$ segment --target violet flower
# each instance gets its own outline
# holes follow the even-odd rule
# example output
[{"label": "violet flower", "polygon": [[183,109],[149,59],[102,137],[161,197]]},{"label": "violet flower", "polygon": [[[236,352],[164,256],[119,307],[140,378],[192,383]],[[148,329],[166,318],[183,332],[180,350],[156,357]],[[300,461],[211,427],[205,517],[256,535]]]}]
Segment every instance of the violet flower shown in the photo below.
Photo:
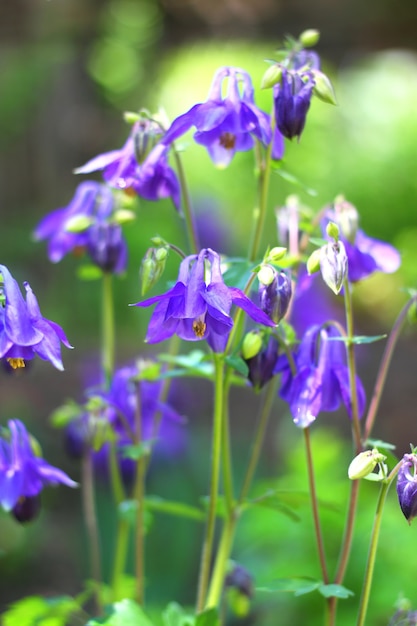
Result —
[{"label": "violet flower", "polygon": [[310,106],[314,85],[314,80],[311,72],[300,72],[283,69],[282,74],[281,81],[273,87],[275,118],[277,127],[284,137],[291,139],[294,137],[300,137],[305,125],[307,113]]},{"label": "violet flower", "polygon": [[[206,102],[194,105],[189,111],[175,119],[162,139],[162,143],[166,145],[176,140],[193,126],[197,129],[193,139],[198,143],[206,147],[213,162],[219,167],[226,167],[231,161],[236,152],[250,150],[254,145],[254,138],[258,139],[263,145],[267,145],[271,140],[271,129],[269,116],[255,105],[254,98],[254,90],[249,74],[242,69],[234,67],[223,67],[216,71]],[[283,147],[276,136],[274,146],[276,154]],[[223,95],[223,87],[227,80],[227,86],[226,95]]]},{"label": "violet flower", "polygon": [[28,515],[36,509],[35,500],[45,486],[54,485],[61,483],[71,487],[76,487],[77,483],[72,480],[61,470],[52,466],[42,458],[36,455],[31,444],[30,437],[23,423],[18,420],[9,420],[8,425],[10,439],[0,435],[0,505],[7,511],[16,511],[16,517],[21,521],[26,521]]},{"label": "violet flower", "polygon": [[397,484],[397,493],[401,509],[408,522],[411,523],[412,519],[417,516],[417,455],[413,453],[411,454],[405,454],[402,460],[401,466],[398,473]]},{"label": "violet flower", "polygon": [[[114,214],[117,208],[112,190],[107,185],[92,181],[85,181],[78,185],[74,197],[66,207],[55,210],[43,218],[34,231],[34,237],[38,240],[48,240],[48,258],[54,263],[58,262],[70,252],[77,253],[88,249],[92,261],[104,271],[119,273],[125,270],[127,262],[127,246],[120,225],[114,221]],[[78,224],[80,228],[71,227]]]},{"label": "violet flower", "polygon": [[[346,351],[343,341],[339,340],[340,334],[334,326],[312,326],[305,334],[294,357],[296,372],[292,372],[287,356],[283,354],[278,360],[276,371],[282,373],[280,396],[289,403],[294,422],[299,428],[306,428],[315,420],[321,411],[337,411],[342,401],[345,406],[350,417],[352,416],[352,406],[348,367],[346,363]],[[356,382],[359,418],[363,413],[365,406],[365,393],[360,380],[357,376]]]},{"label": "violet flower", "polygon": [[[146,339],[147,343],[156,343],[164,340],[175,334],[187,341],[206,340],[214,352],[221,352],[225,350],[229,334],[233,326],[233,321],[229,314],[233,303],[241,308],[255,321],[267,326],[275,326],[274,322],[239,289],[224,285],[220,264],[220,256],[208,247],[197,255],[190,255],[181,262],[178,278],[175,286],[165,293],[135,304],[142,307],[157,305],[150,319]],[[210,269],[210,280],[206,283],[205,272],[206,260]]]},{"label": "violet flower", "polygon": [[[393,273],[399,268],[401,261],[400,255],[396,249],[388,243],[369,237],[361,230],[356,227],[352,228],[352,219],[344,219],[348,211],[351,217],[352,209],[357,210],[351,204],[344,201],[335,204],[336,211],[330,210],[326,212],[325,218],[322,222],[322,226],[323,234],[325,235],[328,222],[332,221],[338,224],[340,232],[339,236],[344,245],[348,260],[348,277],[351,282],[357,282],[367,277],[377,270],[386,273]],[[347,205],[346,210],[340,207],[342,204]]]},{"label": "violet flower", "polygon": [[0,265],[0,271],[3,283],[0,289],[4,302],[3,306],[0,305],[0,358],[5,358],[14,369],[24,366],[24,361],[32,359],[36,355],[45,360],[50,361],[58,370],[63,370],[60,343],[62,342],[67,348],[71,347],[62,328],[54,322],[43,317],[40,311],[37,300],[29,284],[25,281],[24,285],[26,292],[26,301],[24,300],[17,282],[4,265]]}]

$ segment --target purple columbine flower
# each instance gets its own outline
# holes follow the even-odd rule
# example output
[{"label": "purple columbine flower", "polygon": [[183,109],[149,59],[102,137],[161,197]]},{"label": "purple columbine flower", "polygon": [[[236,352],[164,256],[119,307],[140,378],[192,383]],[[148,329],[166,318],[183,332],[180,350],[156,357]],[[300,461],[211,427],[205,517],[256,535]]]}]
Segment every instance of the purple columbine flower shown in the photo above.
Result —
[{"label": "purple columbine flower", "polygon": [[73,481],[61,470],[52,466],[42,458],[36,455],[31,444],[30,437],[23,423],[18,420],[10,420],[8,423],[9,437],[0,436],[0,505],[7,511],[15,511],[17,519],[24,521],[37,510],[36,500],[43,488],[49,485],[64,484],[70,487],[76,487],[77,483]]},{"label": "purple columbine flower", "polygon": [[[342,401],[351,417],[352,413],[352,403],[348,369],[346,363],[346,350],[338,330],[333,326],[312,326],[305,334],[300,344],[298,351],[294,356],[295,373],[293,373],[286,355],[282,355],[278,360],[276,371],[282,373],[280,396],[289,403],[294,422],[300,428],[308,427],[317,417],[321,411],[337,411]],[[363,414],[366,400],[364,390],[360,380],[357,376],[356,381],[359,415]]]},{"label": "purple columbine flower", "polygon": [[408,522],[411,523],[412,519],[417,516],[417,455],[413,453],[411,454],[405,454],[402,461],[397,480],[397,493],[401,509]]},{"label": "purple columbine flower", "polygon": [[31,359],[36,355],[45,360],[50,361],[58,370],[63,370],[60,343],[62,342],[67,348],[71,347],[62,328],[54,322],[43,317],[39,308],[38,302],[29,284],[25,281],[26,302],[22,295],[18,284],[4,265],[0,265],[0,271],[2,279],[2,286],[0,283],[0,291],[3,301],[0,305],[0,358],[5,358],[14,369],[24,366],[24,362]]},{"label": "purple columbine flower", "polygon": [[[197,255],[190,255],[181,262],[178,278],[174,287],[165,293],[135,304],[144,307],[157,304],[151,317],[146,338],[147,343],[156,343],[164,340],[175,334],[186,341],[198,341],[206,338],[213,352],[224,352],[228,337],[233,325],[233,321],[229,314],[233,303],[241,308],[255,321],[266,326],[275,326],[274,322],[239,289],[226,286],[223,280],[220,263],[220,256],[208,247]],[[210,280],[206,282],[205,273],[207,261],[210,271]]]},{"label": "purple columbine flower", "polygon": [[269,382],[276,373],[276,368],[279,351],[279,345],[277,340],[272,334],[263,343],[263,344],[259,352],[252,357],[247,359],[244,359],[248,367],[248,379],[256,390],[258,391],[263,388],[265,384]]},{"label": "purple columbine flower", "polygon": [[258,294],[259,292],[260,307],[277,325],[285,316],[289,306],[292,295],[292,287],[290,277],[283,271],[276,271],[274,267],[270,265],[263,266],[258,274],[258,278],[260,282]]},{"label": "purple columbine flower", "polygon": [[48,257],[54,263],[58,262],[67,254],[71,252],[75,254],[87,250],[93,262],[104,271],[120,273],[125,270],[127,262],[127,246],[120,226],[114,219],[114,215],[117,208],[112,190],[107,185],[92,181],[85,181],[78,185],[74,197],[66,207],[55,210],[43,218],[35,230],[34,235],[36,240],[48,240]]},{"label": "purple columbine flower", "polygon": [[[254,91],[250,75],[242,69],[234,67],[223,67],[216,71],[206,102],[194,105],[189,111],[175,119],[163,138],[161,143],[168,144],[177,139],[193,126],[197,129],[193,139],[198,143],[206,147],[213,162],[219,167],[227,167],[236,152],[250,150],[254,145],[254,138],[258,139],[263,145],[267,145],[271,140],[271,128],[269,116],[256,106],[254,100]],[[284,148],[279,143],[279,138],[275,138],[274,151]],[[227,80],[227,91],[223,96],[223,87]]]},{"label": "purple columbine flower", "polygon": [[309,109],[314,86],[314,80],[310,72],[300,72],[283,69],[282,74],[281,81],[274,86],[274,106],[276,123],[277,127],[284,137],[291,139],[294,137],[300,137],[305,125],[307,113]]},{"label": "purple columbine flower", "polygon": [[104,180],[111,186],[123,190],[127,193],[134,193],[147,200],[154,201],[164,198],[171,197],[176,209],[180,211],[180,186],[175,172],[168,164],[169,145],[159,143],[149,152],[138,150],[137,131],[136,123],[124,146],[120,149],[98,155],[74,171],[78,174],[86,174],[101,170]]},{"label": "purple columbine flower", "polygon": [[[326,232],[326,226],[330,220],[338,224],[340,232],[340,239],[343,243],[346,251],[348,262],[348,277],[351,282],[357,282],[367,277],[375,271],[380,271],[386,273],[393,273],[399,268],[401,261],[400,255],[396,249],[388,243],[369,237],[361,230],[357,228],[357,224],[358,218],[352,220],[352,208],[356,213],[356,209],[349,203],[344,201],[335,203],[335,211],[330,210],[326,212],[326,216],[322,223],[322,228],[324,235]],[[344,209],[342,205],[347,205]],[[353,221],[357,223],[352,225]]]}]

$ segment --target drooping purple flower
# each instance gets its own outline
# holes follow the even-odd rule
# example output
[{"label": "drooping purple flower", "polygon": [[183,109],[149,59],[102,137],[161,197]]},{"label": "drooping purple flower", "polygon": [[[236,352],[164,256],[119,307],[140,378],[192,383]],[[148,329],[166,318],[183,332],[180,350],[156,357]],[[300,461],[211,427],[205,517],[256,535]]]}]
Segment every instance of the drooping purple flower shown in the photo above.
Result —
[{"label": "drooping purple flower", "polygon": [[[367,277],[377,270],[386,273],[393,273],[399,268],[401,261],[400,255],[396,249],[388,243],[369,237],[361,230],[357,228],[357,223],[353,228],[351,216],[353,206],[344,201],[335,204],[336,210],[332,210],[326,211],[326,215],[322,222],[322,230],[325,235],[327,224],[332,221],[339,225],[340,233],[340,238],[344,245],[348,260],[348,277],[351,282],[357,282]],[[349,210],[349,220],[346,218]],[[347,205],[345,210],[342,205]]]},{"label": "drooping purple flower", "polygon": [[401,466],[398,473],[397,484],[397,493],[401,509],[408,522],[411,523],[412,519],[417,516],[417,456],[414,452],[410,454],[405,454],[402,460]]},{"label": "drooping purple flower", "polygon": [[[250,150],[254,145],[254,138],[258,139],[263,145],[267,145],[271,140],[271,128],[269,116],[257,107],[254,101],[254,91],[251,79],[248,73],[242,69],[234,67],[223,67],[216,71],[206,102],[194,105],[189,111],[175,119],[162,139],[162,143],[168,144],[177,139],[192,127],[197,128],[193,139],[198,143],[206,147],[213,162],[219,167],[227,167],[236,152]],[[278,152],[280,148],[279,138],[275,137],[274,151]],[[227,80],[227,89],[224,96],[223,92]]]},{"label": "drooping purple flower", "polygon": [[[257,275],[260,281],[259,290],[260,308],[277,324],[284,318],[289,306],[292,294],[291,278],[283,271],[278,272],[270,265],[265,265]],[[266,277],[263,281],[261,274]]]},{"label": "drooping purple flower", "polygon": [[60,342],[67,347],[71,347],[62,328],[54,322],[43,317],[39,308],[38,301],[29,284],[25,281],[24,285],[26,292],[26,302],[23,297],[18,284],[4,265],[0,265],[0,271],[2,279],[2,286],[0,283],[0,293],[4,300],[3,305],[0,304],[0,358],[5,358],[13,368],[24,367],[24,362],[33,358],[37,355],[44,360],[49,360],[58,370],[63,370]]},{"label": "drooping purple flower", "polygon": [[274,86],[274,102],[275,118],[277,127],[284,137],[291,139],[295,137],[300,137],[305,125],[307,113],[309,109],[314,86],[314,80],[310,71],[302,72],[287,70],[283,68],[282,73],[281,81]]},{"label": "drooping purple flower", "polygon": [[277,340],[272,334],[256,355],[245,360],[248,367],[248,379],[256,390],[260,390],[274,375],[278,357],[279,349],[279,345]]},{"label": "drooping purple flower", "polygon": [[[208,247],[197,255],[190,255],[181,262],[178,278],[175,286],[165,293],[135,304],[144,307],[155,304],[157,305],[151,317],[146,337],[147,343],[156,343],[164,340],[175,334],[186,341],[197,341],[206,339],[214,352],[223,352],[226,346],[228,337],[233,325],[233,321],[229,314],[233,303],[241,308],[255,321],[266,326],[275,326],[274,322],[239,289],[226,286],[223,280],[220,263],[220,256]],[[206,261],[210,271],[210,281],[205,279]]]},{"label": "drooping purple flower", "polygon": [[[280,396],[289,403],[294,422],[300,428],[308,427],[317,417],[321,411],[336,411],[342,402],[346,407],[348,414],[352,416],[352,403],[348,369],[346,363],[346,352],[344,344],[340,339],[339,331],[333,326],[312,326],[307,331],[302,339],[297,352],[294,356],[294,363],[297,371],[293,373],[286,355],[282,355],[278,360],[276,371],[282,373]],[[360,380],[357,376],[356,381],[359,417],[363,414],[365,406],[365,393]]]},{"label": "drooping purple flower", "polygon": [[38,496],[44,487],[61,483],[74,488],[78,485],[73,481],[61,470],[49,464],[42,458],[36,455],[31,444],[30,437],[23,423],[18,420],[9,420],[8,425],[9,436],[7,437],[2,433],[0,437],[0,504],[7,512],[16,509],[17,516],[24,514],[24,502]]},{"label": "drooping purple flower", "polygon": [[112,187],[123,190],[129,193],[133,192],[146,200],[155,201],[165,198],[171,197],[176,209],[180,210],[180,186],[175,172],[168,164],[169,147],[161,143],[156,145],[146,156],[143,161],[137,149],[136,126],[134,126],[132,131],[123,147],[97,156],[75,170],[76,174],[86,174],[97,171],[102,171],[103,178]]},{"label": "drooping purple flower", "polygon": [[110,186],[93,181],[85,181],[78,185],[74,197],[66,207],[55,210],[43,218],[35,230],[34,237],[38,240],[48,240],[48,257],[54,263],[58,262],[67,254],[71,252],[78,253],[87,249],[93,262],[103,270],[108,272],[119,273],[125,270],[127,262],[127,245],[120,226],[114,219],[114,215],[117,208],[114,195]]}]

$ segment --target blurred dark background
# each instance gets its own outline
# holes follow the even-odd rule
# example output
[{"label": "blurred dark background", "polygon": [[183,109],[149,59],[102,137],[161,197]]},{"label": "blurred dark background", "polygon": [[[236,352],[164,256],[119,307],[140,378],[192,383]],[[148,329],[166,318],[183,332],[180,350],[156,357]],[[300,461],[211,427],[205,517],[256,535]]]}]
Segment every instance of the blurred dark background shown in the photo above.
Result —
[{"label": "blurred dark background", "polygon": [[[299,193],[302,201],[317,210],[341,192],[358,207],[367,234],[393,242],[402,252],[403,267],[395,276],[377,275],[357,288],[358,331],[371,334],[387,332],[406,297],[404,287],[415,287],[417,276],[416,160],[417,154],[417,62],[416,49],[417,13],[414,0],[338,0],[209,0],[112,0],[3,0],[0,5],[0,259],[20,282],[28,280],[38,296],[43,314],[63,326],[76,350],[64,353],[65,373],[53,372],[49,364],[37,361],[18,378],[1,374],[2,423],[15,416],[25,421],[42,444],[49,461],[66,469],[75,478],[80,474],[76,463],[65,458],[60,434],[51,429],[48,416],[66,397],[80,399],[86,370],[98,360],[97,350],[100,285],[76,279],[78,261],[69,257],[56,266],[48,262],[44,245],[34,242],[30,234],[43,215],[69,202],[79,181],[71,171],[96,154],[122,146],[129,131],[122,118],[123,111],[164,106],[171,118],[205,98],[215,69],[221,65],[240,65],[250,72],[257,90],[266,63],[285,35],[316,27],[321,33],[318,50],[335,85],[339,106],[334,108],[314,101],[302,140],[287,147],[285,167],[305,185],[297,188],[277,176],[272,182],[271,201],[280,207],[289,193]],[[62,594],[78,592],[88,571],[78,493],[62,488],[45,493],[43,517],[30,527],[21,528],[6,516],[0,517],[0,608],[28,593]],[[254,194],[251,155],[239,154],[226,171],[215,171],[203,149],[193,146],[184,156],[199,221],[205,235],[216,218],[225,253],[244,254]],[[137,221],[126,230],[131,250],[127,275],[116,283],[119,365],[142,353],[146,318],[126,305],[139,299],[138,267],[151,237],[157,233],[171,241],[184,241],[180,222],[169,201],[156,205],[140,201]],[[149,591],[152,602],[192,602],[201,528],[158,518],[149,541],[155,557],[150,564]],[[207,443],[211,399],[209,386],[198,382],[197,391],[179,390],[180,410],[188,416],[189,451],[183,458],[154,467],[150,479],[150,491],[193,502],[207,489],[207,465],[198,460],[198,442]],[[415,387],[416,340],[409,329],[399,345],[388,380],[377,435],[397,445],[398,455],[407,450],[410,441],[416,442]],[[290,445],[298,446],[288,415],[273,422],[259,475],[292,472]],[[267,576],[264,557],[253,549],[253,535],[289,537],[293,531],[276,515],[267,523],[256,519],[241,533],[237,551],[260,577]],[[233,393],[238,434],[235,443],[239,466],[245,463],[257,401],[249,389]],[[361,373],[369,396],[383,344],[374,344],[359,355]],[[335,447],[349,426],[332,416],[321,421],[328,430],[316,436]],[[100,493],[103,533],[110,543],[114,529],[106,514],[106,487]],[[270,92],[257,93],[257,103],[269,111]],[[392,525],[405,531],[392,497]],[[331,455],[322,464],[323,474],[334,464],[346,466]],[[266,232],[276,233],[272,211]],[[392,607],[397,592],[395,588],[385,603]],[[267,610],[257,623],[269,623]],[[400,580],[407,592],[407,571]],[[269,234],[264,245],[278,243]],[[301,618],[288,613],[288,624]],[[175,259],[167,270],[176,275]]]}]

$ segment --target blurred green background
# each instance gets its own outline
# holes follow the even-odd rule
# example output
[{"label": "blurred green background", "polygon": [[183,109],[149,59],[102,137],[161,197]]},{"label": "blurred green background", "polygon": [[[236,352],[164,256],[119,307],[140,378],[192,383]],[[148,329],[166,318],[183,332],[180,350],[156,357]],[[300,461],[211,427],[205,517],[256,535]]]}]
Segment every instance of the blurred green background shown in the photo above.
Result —
[{"label": "blurred green background", "polygon": [[[314,26],[323,33],[318,49],[337,92],[337,108],[314,100],[301,141],[287,144],[284,167],[303,184],[296,187],[276,174],[272,178],[270,207],[280,207],[289,193],[298,193],[302,201],[317,210],[341,193],[357,206],[366,233],[397,245],[404,261],[396,276],[377,275],[356,288],[357,332],[377,334],[388,330],[406,297],[403,288],[417,285],[417,118],[414,105],[417,100],[416,12],[414,0],[328,3],[324,0],[163,0],[16,0],[0,5],[0,150],[1,260],[19,281],[28,280],[40,300],[43,315],[62,324],[76,350],[64,353],[65,373],[54,372],[48,364],[37,362],[19,377],[1,376],[1,423],[14,416],[24,420],[43,444],[48,460],[65,468],[73,477],[79,476],[77,464],[65,457],[60,435],[49,427],[49,414],[67,397],[81,398],[83,381],[97,361],[100,284],[76,279],[78,259],[67,258],[55,267],[48,262],[44,245],[30,239],[33,229],[44,214],[69,202],[79,181],[71,171],[98,153],[121,147],[129,131],[122,118],[123,111],[163,106],[171,118],[206,98],[213,72],[221,65],[238,65],[250,72],[257,90],[257,104],[269,111],[271,94],[257,89],[267,64],[282,37]],[[62,594],[78,592],[88,572],[79,493],[62,489],[45,493],[43,516],[30,527],[21,528],[6,516],[0,516],[0,608],[28,593]],[[204,149],[193,144],[189,135],[184,141],[184,161],[203,236],[209,237],[214,222],[221,231],[224,253],[245,254],[249,224],[255,196],[252,154],[238,154],[226,171],[215,171]],[[308,507],[301,509],[299,524],[274,511],[247,514],[238,537],[234,557],[247,566],[261,587],[274,578],[300,574],[318,575],[312,550]],[[168,200],[157,204],[138,202],[138,220],[126,229],[131,251],[127,275],[116,282],[119,365],[142,353],[147,314],[126,306],[139,300],[138,268],[151,236],[158,234],[170,241],[184,243],[181,221]],[[174,598],[185,604],[192,603],[202,529],[192,523],[156,517],[149,539],[149,601],[163,605]],[[180,389],[177,395],[188,402],[179,408],[188,416],[189,451],[183,458],[154,467],[149,480],[150,492],[195,503],[208,487],[208,458],[201,461],[200,445],[207,447],[211,398],[208,384],[196,390]],[[385,624],[401,592],[417,604],[414,561],[410,557],[415,541],[415,527],[408,527],[390,493],[369,625]],[[399,456],[417,439],[414,390],[417,353],[415,337],[408,330],[399,345],[388,380],[376,435],[397,445]],[[324,511],[325,532],[330,552],[339,541],[346,498],[345,469],[349,461],[349,446],[342,446],[348,427],[343,417],[323,418],[315,433],[320,490],[324,501],[338,500],[340,507]],[[259,475],[272,484],[305,489],[299,437],[285,409],[278,401]],[[282,624],[320,623],[320,598],[294,598],[258,594],[248,623],[276,624],[277,610]],[[233,393],[234,446],[239,475],[247,458],[257,401],[248,389]],[[363,488],[363,509],[346,586],[355,591],[357,600],[376,494],[373,484]],[[383,344],[374,344],[361,354],[360,370],[369,396]],[[106,507],[106,491],[103,486],[99,496],[104,545],[111,546],[114,522]],[[264,245],[277,245],[274,216],[270,210]],[[355,599],[345,601],[345,625],[352,624]],[[167,277],[175,277],[177,262],[171,259]],[[332,475],[332,492],[326,494],[327,476]]]}]

